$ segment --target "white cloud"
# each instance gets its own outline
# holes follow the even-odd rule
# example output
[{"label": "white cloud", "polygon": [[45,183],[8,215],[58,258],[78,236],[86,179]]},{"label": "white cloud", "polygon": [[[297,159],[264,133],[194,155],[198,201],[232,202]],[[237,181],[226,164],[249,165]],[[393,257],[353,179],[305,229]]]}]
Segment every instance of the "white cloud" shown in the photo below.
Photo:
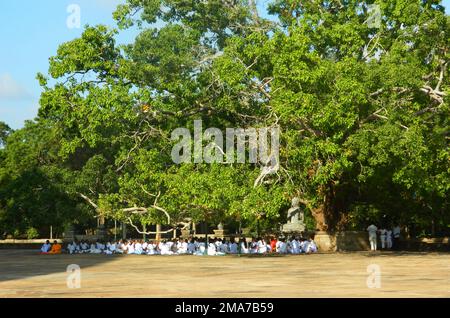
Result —
[{"label": "white cloud", "polygon": [[7,73],[2,73],[4,74],[0,74],[0,99],[28,99],[32,97],[32,94],[28,90],[13,79],[11,75]]}]

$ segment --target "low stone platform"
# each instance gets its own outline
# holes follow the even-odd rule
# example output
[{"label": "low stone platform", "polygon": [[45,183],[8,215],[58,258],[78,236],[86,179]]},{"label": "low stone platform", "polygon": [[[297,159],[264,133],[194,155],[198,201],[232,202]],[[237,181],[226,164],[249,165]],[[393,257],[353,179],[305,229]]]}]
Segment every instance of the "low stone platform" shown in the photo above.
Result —
[{"label": "low stone platform", "polygon": [[[200,297],[217,297],[222,298],[245,297],[450,297],[450,253],[422,253],[362,252],[283,256],[188,256],[86,255],[38,255],[36,251],[18,250],[0,250],[0,297]],[[81,269],[81,289],[71,289],[67,287],[67,267],[71,264],[78,264]],[[380,288],[369,288],[367,284],[370,268],[380,268]]]}]

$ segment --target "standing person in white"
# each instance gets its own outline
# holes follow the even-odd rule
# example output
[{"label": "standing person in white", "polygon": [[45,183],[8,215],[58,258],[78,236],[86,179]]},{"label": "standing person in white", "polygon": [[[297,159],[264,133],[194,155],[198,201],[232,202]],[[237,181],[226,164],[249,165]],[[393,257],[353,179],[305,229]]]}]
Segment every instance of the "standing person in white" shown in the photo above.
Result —
[{"label": "standing person in white", "polygon": [[372,251],[376,251],[377,249],[377,230],[378,230],[376,226],[372,224],[367,228],[367,230],[369,234],[369,239]]},{"label": "standing person in white", "polygon": [[392,230],[388,229],[390,230],[387,230],[386,239],[387,249],[392,249]]},{"label": "standing person in white", "polygon": [[383,228],[378,232],[380,233],[381,249],[385,249],[386,247],[387,231],[385,228]]}]

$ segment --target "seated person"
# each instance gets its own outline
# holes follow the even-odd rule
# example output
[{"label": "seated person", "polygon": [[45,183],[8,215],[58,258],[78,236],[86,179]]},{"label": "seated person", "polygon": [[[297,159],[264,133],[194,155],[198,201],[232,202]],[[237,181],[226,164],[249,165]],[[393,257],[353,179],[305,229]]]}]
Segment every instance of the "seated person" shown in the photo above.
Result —
[{"label": "seated person", "polygon": [[290,247],[290,253],[293,254],[300,254],[300,243],[297,239],[296,237],[292,237],[292,239],[289,245]]},{"label": "seated person", "polygon": [[276,248],[277,253],[282,254],[286,254],[288,253],[286,241],[284,238],[280,240],[278,240]]},{"label": "seated person", "polygon": [[238,247],[237,243],[233,240],[229,245],[229,253],[232,254],[237,254],[238,252]]},{"label": "seated person", "polygon": [[61,254],[62,247],[55,239],[54,243],[51,248],[50,252],[47,254]]},{"label": "seated person", "polygon": [[272,253],[275,253],[276,251],[277,243],[277,239],[275,237],[271,237],[273,238],[270,241],[270,245],[271,249],[270,249]]},{"label": "seated person", "polygon": [[223,241],[221,245],[219,245],[218,250],[221,253],[225,254],[229,253],[229,246],[228,242],[225,241],[224,243]]},{"label": "seated person", "polygon": [[190,254],[194,254],[196,250],[196,246],[193,240],[191,239],[189,243],[188,242],[187,253]]},{"label": "seated person", "polygon": [[105,250],[106,246],[99,240],[97,240],[95,248],[96,248],[96,249],[101,251],[101,253]]},{"label": "seated person", "polygon": [[206,244],[203,239],[202,239],[197,242],[197,248],[195,252],[194,251],[194,255],[201,256],[205,254],[206,250]]},{"label": "seated person", "polygon": [[307,242],[306,240],[305,249],[305,253],[316,253],[318,250],[317,246],[312,238],[310,238]]},{"label": "seated person", "polygon": [[134,246],[134,254],[139,255],[143,254],[143,249],[141,241],[136,241],[135,245]]},{"label": "seated person", "polygon": [[72,241],[74,242],[68,244],[67,249],[67,251],[71,254],[80,253],[80,248],[76,241]]},{"label": "seated person", "polygon": [[112,245],[109,241],[106,245],[105,254],[112,255],[110,254],[115,254],[116,252],[116,243],[112,243]]},{"label": "seated person", "polygon": [[90,247],[90,253],[93,254],[101,254],[102,252],[102,250],[97,248],[96,246],[97,245],[92,243]]},{"label": "seated person", "polygon": [[46,254],[49,253],[50,249],[51,249],[51,245],[48,239],[43,245],[41,248],[41,252],[42,254]]},{"label": "seated person", "polygon": [[257,242],[255,238],[252,238],[252,240],[249,245],[249,253],[252,254],[256,254],[258,251],[258,246]]},{"label": "seated person", "polygon": [[157,246],[152,240],[147,246],[147,254],[150,255],[154,255],[158,254],[157,247]]},{"label": "seated person", "polygon": [[147,254],[148,252],[147,250],[148,246],[148,242],[146,241],[145,240],[142,244],[143,253],[141,254]]},{"label": "seated person", "polygon": [[249,254],[248,244],[247,243],[245,239],[241,239],[240,246],[240,253],[245,254]]},{"label": "seated person", "polygon": [[120,254],[127,254],[127,243],[126,239],[125,241],[120,240],[118,244],[117,245],[117,252]]},{"label": "seated person", "polygon": [[180,239],[178,246],[178,254],[187,254],[188,252],[188,244],[187,240],[181,241]]},{"label": "seated person", "polygon": [[130,241],[130,243],[129,241],[126,247],[127,253],[128,254],[135,254],[135,245],[134,241]]},{"label": "seated person", "polygon": [[267,245],[264,239],[260,238],[259,238],[257,242],[257,253],[262,254],[268,253],[267,252]]},{"label": "seated person", "polygon": [[90,245],[86,242],[82,241],[80,245],[81,248],[80,253],[88,253],[90,251],[89,246]]},{"label": "seated person", "polygon": [[208,245],[207,253],[209,256],[213,256],[217,255],[216,249],[216,245],[214,241],[211,241]]},{"label": "seated person", "polygon": [[170,249],[172,245],[171,246],[170,241],[168,242],[164,241],[160,242],[158,246],[160,251],[160,254],[163,255],[173,255],[173,251]]}]

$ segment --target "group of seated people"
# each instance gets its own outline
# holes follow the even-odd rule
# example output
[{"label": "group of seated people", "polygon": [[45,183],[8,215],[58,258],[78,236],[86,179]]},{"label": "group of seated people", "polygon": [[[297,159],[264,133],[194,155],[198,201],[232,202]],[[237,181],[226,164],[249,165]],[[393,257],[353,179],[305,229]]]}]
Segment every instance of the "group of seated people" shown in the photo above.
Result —
[{"label": "group of seated people", "polygon": [[50,242],[48,239],[43,245],[41,248],[41,254],[61,254],[62,252],[62,245],[60,244],[55,240],[53,244],[50,244]]},{"label": "group of seated people", "polygon": [[[208,255],[245,254],[269,254],[273,253],[284,254],[289,254],[314,253],[318,251],[317,246],[312,238],[307,239],[294,237],[290,239],[272,237],[267,239],[261,238],[256,239],[254,238],[249,242],[242,238],[238,243],[234,240],[216,239],[210,239],[207,244],[205,238],[179,239],[155,241],[131,240],[120,240],[117,242],[106,242],[99,241],[90,244],[84,241],[79,242],[75,241],[67,245],[66,251],[70,254],[80,254],[84,253],[97,254],[126,254],[149,255],[181,255],[185,254],[196,255]],[[41,250],[47,249],[48,240]]]}]

